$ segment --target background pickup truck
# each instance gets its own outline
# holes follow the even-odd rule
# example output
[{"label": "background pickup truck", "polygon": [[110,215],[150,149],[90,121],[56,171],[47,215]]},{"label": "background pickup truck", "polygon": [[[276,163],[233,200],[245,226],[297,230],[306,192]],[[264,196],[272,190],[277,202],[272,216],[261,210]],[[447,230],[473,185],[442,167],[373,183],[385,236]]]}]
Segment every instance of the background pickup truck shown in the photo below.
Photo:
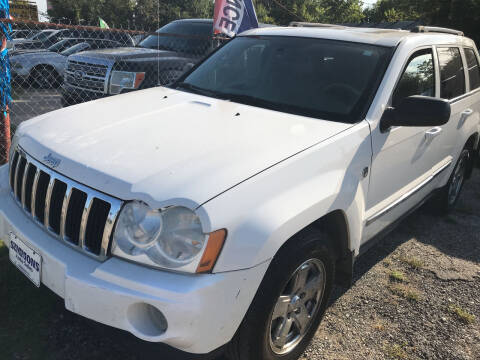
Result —
[{"label": "background pickup truck", "polygon": [[128,47],[82,52],[69,57],[62,92],[62,101],[64,106],[139,89],[143,89],[161,85],[167,85],[172,83],[187,70],[204,57],[213,49],[212,37],[213,21],[208,19],[189,19],[172,22],[157,30],[158,35],[150,35],[134,47]]}]

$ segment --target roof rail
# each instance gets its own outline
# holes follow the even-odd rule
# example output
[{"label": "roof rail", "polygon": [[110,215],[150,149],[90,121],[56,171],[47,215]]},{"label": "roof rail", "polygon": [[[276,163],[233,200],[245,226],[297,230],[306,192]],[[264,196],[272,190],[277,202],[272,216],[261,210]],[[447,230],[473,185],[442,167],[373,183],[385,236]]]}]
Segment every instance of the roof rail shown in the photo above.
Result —
[{"label": "roof rail", "polygon": [[293,21],[295,22],[290,22],[289,25],[291,27],[312,27],[331,28],[345,28],[345,26],[332,24],[319,23],[301,22],[297,22]]},{"label": "roof rail", "polygon": [[460,36],[464,36],[464,34],[462,31],[446,28],[441,27],[425,26],[417,26],[411,30],[411,32],[420,33],[442,33],[456,35]]}]

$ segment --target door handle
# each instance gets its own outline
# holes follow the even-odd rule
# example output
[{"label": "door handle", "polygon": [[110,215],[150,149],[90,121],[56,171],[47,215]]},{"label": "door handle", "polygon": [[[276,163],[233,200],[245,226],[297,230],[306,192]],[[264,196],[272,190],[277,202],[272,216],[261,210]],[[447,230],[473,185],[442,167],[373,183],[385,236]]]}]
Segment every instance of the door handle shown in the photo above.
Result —
[{"label": "door handle", "polygon": [[464,124],[468,117],[469,117],[475,112],[471,109],[465,109],[461,114],[460,121],[459,119],[459,124],[460,128]]},{"label": "door handle", "polygon": [[442,128],[440,127],[436,127],[431,129],[427,131],[426,130],[425,137],[427,140],[432,139],[437,136],[442,132]]},{"label": "door handle", "polygon": [[468,109],[464,110],[461,114],[463,119],[464,117],[465,119],[472,115],[475,112],[471,109]]}]

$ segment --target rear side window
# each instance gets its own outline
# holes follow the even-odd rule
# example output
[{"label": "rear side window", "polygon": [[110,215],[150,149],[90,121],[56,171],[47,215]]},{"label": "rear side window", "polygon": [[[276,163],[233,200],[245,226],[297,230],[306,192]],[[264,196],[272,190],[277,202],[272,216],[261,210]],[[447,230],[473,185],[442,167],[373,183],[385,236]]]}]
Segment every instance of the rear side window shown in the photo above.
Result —
[{"label": "rear side window", "polygon": [[410,59],[406,68],[404,71],[395,91],[393,97],[392,105],[395,107],[399,105],[402,101],[404,99],[410,96],[419,95],[435,97],[435,75],[433,58],[433,54],[431,50],[421,50],[413,55]]},{"label": "rear side window", "polygon": [[480,71],[479,66],[478,59],[473,49],[467,48],[465,50],[465,54],[467,63],[467,67],[470,81],[470,90],[472,90],[476,89],[480,87]]},{"label": "rear side window", "polygon": [[441,98],[448,99],[452,99],[462,95],[466,92],[465,77],[463,64],[459,48],[438,48],[438,53],[440,69],[441,85]]}]

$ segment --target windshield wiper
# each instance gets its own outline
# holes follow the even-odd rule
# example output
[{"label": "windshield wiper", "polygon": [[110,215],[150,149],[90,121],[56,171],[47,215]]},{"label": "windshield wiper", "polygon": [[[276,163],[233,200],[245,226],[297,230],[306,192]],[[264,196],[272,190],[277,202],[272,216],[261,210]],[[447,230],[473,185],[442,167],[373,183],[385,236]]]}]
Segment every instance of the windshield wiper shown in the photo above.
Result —
[{"label": "windshield wiper", "polygon": [[210,90],[204,89],[200,87],[184,82],[180,82],[175,84],[175,89],[182,89],[198,94],[210,97],[213,97],[218,98],[218,93],[215,92]]},{"label": "windshield wiper", "polygon": [[247,105],[256,106],[267,108],[275,110],[284,110],[290,106],[287,104],[280,103],[267,100],[248,95],[243,94],[225,93],[219,93],[218,96],[225,100],[242,103]]}]

